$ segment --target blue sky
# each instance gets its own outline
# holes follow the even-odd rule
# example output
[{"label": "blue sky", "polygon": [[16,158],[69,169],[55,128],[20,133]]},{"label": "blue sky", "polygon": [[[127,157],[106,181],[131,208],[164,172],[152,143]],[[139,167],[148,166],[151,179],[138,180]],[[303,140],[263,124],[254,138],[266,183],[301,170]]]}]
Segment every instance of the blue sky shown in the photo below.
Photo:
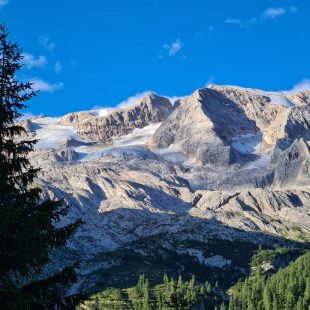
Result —
[{"label": "blue sky", "polygon": [[72,0],[0,0],[0,11],[1,21],[5,21],[10,29],[12,39],[18,41],[24,52],[26,66],[19,75],[20,79],[33,81],[41,91],[37,98],[31,101],[29,112],[36,114],[61,115],[69,112],[89,109],[95,106],[115,106],[127,98],[149,90],[172,97],[186,95],[209,83],[237,85],[270,90],[288,90],[297,85],[310,88],[310,34],[310,0],[295,1],[265,0],[218,0],[214,1],[202,0]]}]

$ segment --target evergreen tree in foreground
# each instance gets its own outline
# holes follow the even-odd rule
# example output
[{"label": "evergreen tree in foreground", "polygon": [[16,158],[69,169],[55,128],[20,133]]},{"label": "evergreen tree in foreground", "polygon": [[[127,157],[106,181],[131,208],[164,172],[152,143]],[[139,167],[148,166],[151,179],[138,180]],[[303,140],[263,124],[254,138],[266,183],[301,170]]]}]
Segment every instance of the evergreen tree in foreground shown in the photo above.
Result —
[{"label": "evergreen tree in foreground", "polygon": [[2,309],[50,309],[71,307],[75,297],[63,299],[62,295],[63,289],[76,280],[74,266],[66,268],[49,278],[38,277],[45,264],[49,262],[49,252],[65,245],[67,240],[81,224],[80,220],[60,228],[54,227],[68,212],[68,206],[62,201],[55,201],[47,200],[41,203],[41,190],[32,184],[39,170],[32,167],[26,156],[33,150],[33,146],[36,141],[20,141],[20,136],[25,130],[14,123],[21,116],[20,111],[26,107],[25,103],[37,94],[32,91],[31,83],[21,83],[16,80],[16,74],[21,68],[22,55],[17,43],[12,43],[8,38],[8,31],[5,25],[0,25],[0,300]]}]

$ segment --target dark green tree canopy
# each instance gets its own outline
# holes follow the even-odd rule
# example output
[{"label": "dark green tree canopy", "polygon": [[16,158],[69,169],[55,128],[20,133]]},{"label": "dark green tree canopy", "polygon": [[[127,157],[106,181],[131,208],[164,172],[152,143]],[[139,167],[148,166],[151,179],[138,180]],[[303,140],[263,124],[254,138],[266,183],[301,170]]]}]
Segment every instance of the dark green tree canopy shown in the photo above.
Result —
[{"label": "dark green tree canopy", "polygon": [[69,210],[69,206],[62,201],[46,200],[42,202],[41,195],[41,189],[35,186],[34,181],[39,169],[31,166],[28,157],[29,153],[33,151],[35,140],[23,140],[21,134],[26,132],[24,128],[16,124],[18,120],[22,115],[21,111],[26,108],[26,102],[37,95],[32,89],[32,83],[21,83],[16,79],[16,75],[22,67],[22,51],[17,44],[9,40],[8,28],[4,25],[0,25],[0,300],[5,309],[43,309],[66,304],[66,300],[61,295],[63,288],[77,279],[73,267],[67,267],[57,274],[47,278],[38,277],[46,263],[50,263],[49,252],[65,245],[68,239],[77,229],[81,224],[80,220],[65,226],[57,225]]}]

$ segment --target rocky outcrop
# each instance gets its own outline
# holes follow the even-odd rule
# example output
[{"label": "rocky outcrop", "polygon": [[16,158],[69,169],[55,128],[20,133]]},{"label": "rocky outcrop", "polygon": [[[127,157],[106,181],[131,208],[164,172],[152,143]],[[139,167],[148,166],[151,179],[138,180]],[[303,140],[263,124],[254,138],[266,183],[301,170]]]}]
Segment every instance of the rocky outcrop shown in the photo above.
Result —
[{"label": "rocky outcrop", "polygon": [[121,136],[129,133],[138,128],[142,128],[152,123],[157,123],[166,119],[171,112],[172,106],[168,99],[151,93],[147,95],[134,104],[134,105],[127,108],[113,110],[107,116],[94,116],[88,112],[69,114],[59,121],[62,124],[72,124],[76,130],[77,134],[81,137],[93,141],[109,142],[111,138]]},{"label": "rocky outcrop", "polygon": [[82,123],[86,121],[90,120],[94,118],[94,116],[91,112],[85,111],[81,111],[83,112],[78,112],[70,113],[64,116],[59,120],[59,124],[62,125],[70,125],[77,126]]},{"label": "rocky outcrop", "polygon": [[287,96],[296,106],[305,105],[310,105],[310,90],[306,91],[303,91],[290,94],[287,95]]},{"label": "rocky outcrop", "polygon": [[[153,148],[166,148],[172,144],[178,146],[184,153],[198,162],[204,164],[210,163],[228,166],[232,161],[232,153],[230,149],[230,145],[233,139],[239,136],[257,133],[261,129],[269,126],[277,113],[281,113],[284,108],[280,107],[275,109],[271,109],[268,104],[268,99],[263,96],[253,94],[247,91],[243,91],[226,87],[222,88],[214,87],[201,89],[197,91],[191,96],[181,100],[173,112],[163,123],[151,139],[150,146]],[[213,159],[218,158],[218,161]]]},{"label": "rocky outcrop", "polygon": [[260,189],[251,189],[251,191],[243,190],[237,192],[213,191],[200,191],[195,194],[201,197],[195,206],[199,211],[193,209],[190,213],[202,216],[209,217],[211,216],[221,222],[233,227],[245,230],[259,230],[274,234],[281,234],[293,237],[294,231],[290,228],[294,227],[293,222],[297,224],[300,230],[308,234],[310,233],[310,193],[303,191],[298,191],[292,190],[288,191]]},{"label": "rocky outcrop", "polygon": [[302,139],[296,139],[289,147],[278,156],[276,165],[275,170],[275,176],[273,184],[278,187],[288,187],[306,186],[310,184],[310,159],[309,144]]}]

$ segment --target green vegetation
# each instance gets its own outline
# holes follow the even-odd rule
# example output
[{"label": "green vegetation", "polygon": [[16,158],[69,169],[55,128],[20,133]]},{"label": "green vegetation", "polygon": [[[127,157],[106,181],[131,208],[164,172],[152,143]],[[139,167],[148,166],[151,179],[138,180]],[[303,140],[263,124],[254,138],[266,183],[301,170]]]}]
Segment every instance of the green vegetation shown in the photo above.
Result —
[{"label": "green vegetation", "polygon": [[[134,286],[127,289],[109,289],[93,296],[82,306],[77,309],[85,309],[89,310],[100,309],[112,309],[155,310],[173,310],[171,309],[180,310],[192,309],[192,305],[198,305],[206,309],[213,309],[220,299],[217,294],[217,288],[212,288],[211,283],[207,282],[198,286],[194,276],[188,281],[184,281],[180,275],[178,279],[168,278],[167,274],[164,274],[163,283],[157,285],[153,288],[150,288],[149,280],[143,275],[140,276],[138,283]],[[223,303],[220,309],[225,309],[225,305]]]},{"label": "green vegetation", "polygon": [[288,253],[288,249],[277,249],[273,254],[271,250],[259,252],[252,261],[253,269],[252,273],[242,282],[237,283],[231,290],[231,294],[229,306],[229,310],[246,310],[250,309],[257,310],[310,310],[310,252],[303,255],[286,267],[273,274],[264,269],[261,264],[266,259],[275,258],[276,253],[283,255]]},{"label": "green vegetation", "polygon": [[[226,285],[213,280],[204,282],[196,279],[194,275],[186,281],[180,276],[176,278],[169,278],[166,273],[160,284],[150,285],[149,279],[144,275],[140,276],[137,284],[129,288],[119,289],[108,289],[98,294],[93,295],[85,304],[86,310],[100,309],[166,310],[181,309],[233,310],[309,310],[310,300],[310,251],[305,254],[304,250],[277,247],[266,249],[258,248],[249,263],[250,273],[243,281],[239,280],[234,286],[227,290]],[[213,273],[220,273],[229,278],[229,269],[221,269],[215,268]],[[196,242],[196,247],[205,245],[200,242]],[[187,240],[192,247],[195,242]],[[228,290],[229,295],[225,294]]]},{"label": "green vegetation", "polygon": [[64,299],[62,295],[64,288],[70,286],[76,279],[76,274],[73,266],[58,270],[58,273],[51,276],[46,275],[42,280],[42,271],[45,265],[50,262],[50,252],[63,247],[70,236],[74,233],[81,223],[79,220],[66,226],[56,227],[54,223],[59,223],[62,217],[68,213],[69,207],[62,201],[42,200],[41,190],[33,185],[33,181],[39,170],[30,165],[27,155],[31,152],[36,141],[26,141],[21,139],[21,134],[25,134],[25,129],[15,123],[21,117],[20,110],[26,107],[25,103],[37,94],[32,91],[31,83],[22,83],[16,80],[16,76],[21,68],[22,52],[16,43],[12,43],[8,37],[8,31],[5,25],[0,25],[0,198],[0,291],[1,309],[50,309],[72,307],[76,300],[75,296]]}]

